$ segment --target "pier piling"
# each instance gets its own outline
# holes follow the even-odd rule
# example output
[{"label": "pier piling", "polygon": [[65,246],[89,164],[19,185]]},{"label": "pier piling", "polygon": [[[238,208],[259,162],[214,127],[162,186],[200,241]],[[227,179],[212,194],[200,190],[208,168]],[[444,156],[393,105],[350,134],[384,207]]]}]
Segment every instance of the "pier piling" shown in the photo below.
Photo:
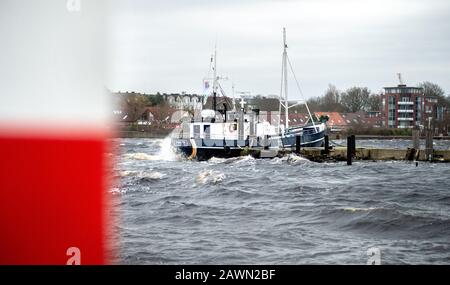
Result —
[{"label": "pier piling", "polygon": [[329,139],[328,135],[325,135],[324,140],[324,154],[327,155],[329,154]]},{"label": "pier piling", "polygon": [[300,154],[301,141],[301,137],[300,135],[296,135],[296,154]]},{"label": "pier piling", "polygon": [[429,129],[427,129],[426,132],[426,145],[425,149],[426,159],[430,161],[434,160],[433,159],[433,130]]},{"label": "pier piling", "polygon": [[347,137],[347,165],[352,165],[352,161],[353,157],[356,153],[356,147],[355,136],[353,135]]},{"label": "pier piling", "polygon": [[413,129],[412,132],[412,139],[413,143],[413,147],[417,152],[420,148],[420,130],[416,129]]},{"label": "pier piling", "polygon": [[352,147],[351,145],[352,151],[352,156],[356,156],[356,139],[355,135],[351,135]]}]

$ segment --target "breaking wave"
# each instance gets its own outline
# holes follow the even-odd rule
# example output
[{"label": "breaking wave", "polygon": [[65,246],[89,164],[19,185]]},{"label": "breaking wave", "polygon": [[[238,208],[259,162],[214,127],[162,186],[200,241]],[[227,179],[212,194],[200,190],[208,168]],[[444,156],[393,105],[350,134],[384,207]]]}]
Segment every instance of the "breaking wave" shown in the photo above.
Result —
[{"label": "breaking wave", "polygon": [[149,171],[124,171],[120,172],[120,176],[123,177],[134,177],[142,179],[153,180],[158,180],[163,178],[164,176],[165,175],[157,171],[153,171],[151,170]]},{"label": "breaking wave", "polygon": [[158,160],[158,157],[154,155],[150,155],[145,153],[127,153],[129,154],[125,154],[125,157],[130,159],[139,160],[146,160],[150,161],[154,160]]},{"label": "breaking wave", "polygon": [[312,162],[303,157],[299,156],[295,154],[289,154],[282,157],[276,157],[272,159],[271,159],[270,163],[273,164],[278,164],[287,163],[291,165],[294,165],[306,163],[310,163]]},{"label": "breaking wave", "polygon": [[165,175],[161,173],[156,171],[151,171],[149,172],[141,172],[136,176],[139,178],[145,180],[159,180],[163,178],[164,176]]},{"label": "breaking wave", "polygon": [[[170,135],[163,139],[164,140],[159,140],[156,144],[158,148],[158,150],[156,154],[151,154],[140,152],[132,153],[128,153],[124,154],[125,158],[136,160],[153,161],[176,161],[178,158],[175,151],[172,146],[171,143],[171,135]],[[151,146],[153,145],[148,145]]]},{"label": "breaking wave", "polygon": [[226,177],[224,173],[222,172],[210,170],[204,170],[199,173],[196,178],[196,182],[203,185],[208,184],[212,184],[214,185],[219,183],[223,181]]},{"label": "breaking wave", "polygon": [[354,212],[365,212],[374,210],[378,209],[374,207],[364,208],[348,207],[342,209],[345,211]]},{"label": "breaking wave", "polygon": [[238,157],[226,158],[219,158],[213,157],[207,161],[209,162],[207,163],[218,164],[230,164],[247,163],[247,162],[251,163],[255,162],[255,158],[249,155],[247,156]]},{"label": "breaking wave", "polygon": [[303,157],[299,156],[295,154],[289,154],[286,160],[288,164],[294,165],[304,163],[308,163],[311,162],[307,159]]}]

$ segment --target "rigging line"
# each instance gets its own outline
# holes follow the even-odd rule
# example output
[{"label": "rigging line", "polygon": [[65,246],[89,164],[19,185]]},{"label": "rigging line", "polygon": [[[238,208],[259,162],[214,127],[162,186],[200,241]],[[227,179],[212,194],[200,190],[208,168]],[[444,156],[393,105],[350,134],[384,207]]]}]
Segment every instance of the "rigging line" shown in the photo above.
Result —
[{"label": "rigging line", "polygon": [[281,135],[281,123],[282,99],[283,90],[284,72],[284,60],[282,60],[281,78],[280,91],[279,102],[280,102],[279,106],[278,121],[278,130]]},{"label": "rigging line", "polygon": [[224,101],[230,105],[231,106],[233,105],[230,103],[230,99],[226,96],[226,94],[221,85],[218,81],[217,84],[222,94],[222,98],[224,98]]},{"label": "rigging line", "polygon": [[304,95],[301,89],[298,81],[294,72],[291,62],[289,58],[290,57],[286,55],[287,59],[288,62],[292,73],[296,83],[298,89],[303,99],[309,115],[311,119],[313,126],[317,134],[318,131],[314,122],[314,118],[313,118],[311,113]]},{"label": "rigging line", "polygon": [[217,84],[222,94],[222,96],[226,97],[226,95],[220,83],[218,81]]}]

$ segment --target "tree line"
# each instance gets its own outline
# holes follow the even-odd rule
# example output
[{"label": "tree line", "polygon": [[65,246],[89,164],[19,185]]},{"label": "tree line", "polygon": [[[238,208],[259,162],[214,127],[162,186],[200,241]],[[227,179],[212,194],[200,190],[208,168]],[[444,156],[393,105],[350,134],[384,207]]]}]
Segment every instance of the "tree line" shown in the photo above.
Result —
[{"label": "tree line", "polygon": [[[373,93],[368,87],[359,87],[355,86],[349,88],[344,91],[339,90],[336,86],[329,84],[323,95],[307,100],[308,105],[311,111],[351,113],[362,111],[381,111],[382,107],[382,94]],[[131,93],[115,93],[118,97],[120,104],[132,113],[137,113],[144,108],[149,106],[168,107],[168,105],[164,98],[160,93],[154,94],[142,94],[133,92]],[[424,93],[426,97],[432,97],[437,98],[439,105],[446,107],[450,111],[450,95],[446,95],[445,91],[437,84],[430,82],[422,82],[418,86],[424,88]],[[255,107],[265,111],[274,111],[278,110],[279,100],[274,98],[268,98],[261,96],[257,96],[247,103]],[[304,105],[295,106],[292,111],[305,112]]]},{"label": "tree line", "polygon": [[[307,102],[311,110],[315,111],[332,112],[347,112],[370,111],[381,111],[382,107],[382,94],[378,94],[372,93],[370,89],[366,87],[351,87],[344,91],[340,91],[334,85],[330,84],[323,95],[308,100]],[[450,108],[450,95],[445,96],[445,91],[437,84],[429,82],[424,82],[418,85],[418,86],[423,88],[426,97],[433,97],[438,99],[438,104]]]},{"label": "tree line", "polygon": [[334,85],[330,84],[323,95],[318,97],[309,99],[307,102],[310,108],[315,111],[334,112],[347,112],[370,111],[378,111],[381,109],[382,95],[373,93],[366,87],[351,87],[344,91],[340,91]]}]

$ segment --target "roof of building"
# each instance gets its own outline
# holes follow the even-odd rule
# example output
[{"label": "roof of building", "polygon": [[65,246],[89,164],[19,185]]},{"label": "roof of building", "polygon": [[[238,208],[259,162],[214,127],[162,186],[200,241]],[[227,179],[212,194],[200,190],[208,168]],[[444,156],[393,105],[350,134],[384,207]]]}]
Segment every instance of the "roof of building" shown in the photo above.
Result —
[{"label": "roof of building", "polygon": [[[309,119],[309,115],[304,113],[289,113],[289,120],[290,124],[295,125],[303,125],[307,123]],[[281,123],[284,123],[284,116],[285,115],[281,116]]]},{"label": "roof of building", "polygon": [[329,118],[327,125],[332,126],[346,126],[347,124],[347,123],[344,119],[340,113],[336,112],[314,112],[314,115],[318,118],[320,118],[320,116],[328,116]]},{"label": "roof of building", "polygon": [[383,87],[385,89],[398,88],[403,89],[407,88],[408,89],[418,89],[420,90],[424,88],[420,87],[414,87],[400,84],[400,85],[395,86],[391,86]]},{"label": "roof of building", "polygon": [[342,114],[342,116],[347,124],[365,124],[366,122],[366,118],[367,116],[365,112],[361,111],[354,113],[348,113]]}]

